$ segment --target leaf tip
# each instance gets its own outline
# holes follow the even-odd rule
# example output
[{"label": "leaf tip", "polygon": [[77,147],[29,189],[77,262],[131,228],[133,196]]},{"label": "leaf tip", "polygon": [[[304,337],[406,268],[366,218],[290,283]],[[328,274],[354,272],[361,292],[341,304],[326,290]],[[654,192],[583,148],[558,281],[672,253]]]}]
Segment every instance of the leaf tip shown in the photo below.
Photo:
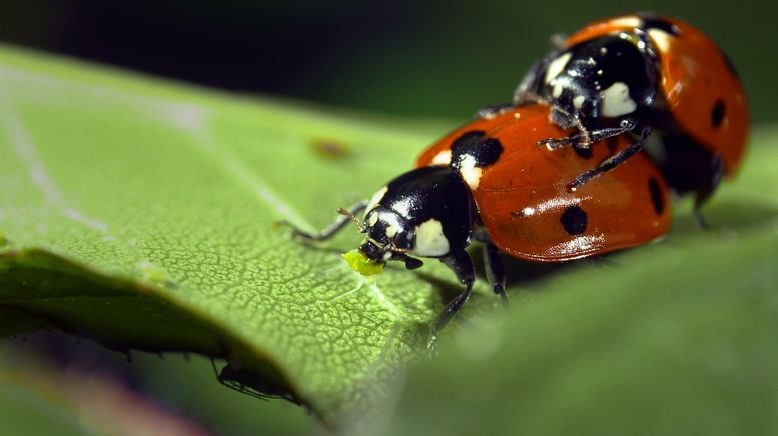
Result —
[{"label": "leaf tip", "polygon": [[382,272],[384,263],[375,262],[369,259],[361,252],[355,249],[340,255],[344,260],[353,270],[358,272],[364,276],[369,276],[376,275]]}]

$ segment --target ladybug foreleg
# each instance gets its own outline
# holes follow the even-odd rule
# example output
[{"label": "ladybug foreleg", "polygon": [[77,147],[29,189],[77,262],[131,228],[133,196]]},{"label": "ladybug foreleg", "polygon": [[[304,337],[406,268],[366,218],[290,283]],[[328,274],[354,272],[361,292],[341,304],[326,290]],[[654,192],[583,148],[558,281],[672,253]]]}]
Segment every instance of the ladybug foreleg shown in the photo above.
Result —
[{"label": "ladybug foreleg", "polygon": [[[368,204],[367,200],[362,200],[347,209],[339,209],[339,215],[329,226],[317,233],[313,233],[305,231],[295,226],[288,221],[284,220],[277,223],[277,225],[291,228],[291,235],[293,238],[305,241],[322,241],[330,238],[339,232],[350,221],[356,221],[355,215],[364,210]],[[360,231],[362,231],[362,225],[357,222],[357,225],[360,226]]]},{"label": "ladybug foreleg", "polygon": [[431,332],[428,344],[428,350],[434,351],[437,339],[437,332],[447,325],[447,324],[463,306],[468,300],[472,293],[472,289],[475,279],[475,272],[472,260],[466,251],[462,250],[458,252],[452,252],[449,256],[439,259],[445,264],[455,273],[458,279],[466,288],[447,304],[437,317],[431,326]]},{"label": "ladybug foreleg", "polygon": [[644,127],[641,133],[640,139],[635,142],[628,147],[622,150],[605,160],[596,167],[581,174],[567,186],[569,191],[573,191],[590,180],[612,169],[624,162],[644,148],[652,129],[649,127]]},{"label": "ladybug foreleg", "polygon": [[582,124],[578,124],[578,132],[570,136],[559,138],[550,138],[544,139],[538,142],[539,145],[544,145],[547,149],[551,151],[568,146],[572,146],[581,149],[588,149],[593,144],[608,138],[620,135],[631,131],[635,129],[637,125],[636,121],[632,119],[623,119],[617,127],[607,127],[591,129],[587,128]]},{"label": "ladybug foreleg", "polygon": [[406,269],[411,270],[417,269],[423,266],[423,262],[420,260],[409,256],[403,253],[396,252],[392,254],[392,260],[403,261]]}]

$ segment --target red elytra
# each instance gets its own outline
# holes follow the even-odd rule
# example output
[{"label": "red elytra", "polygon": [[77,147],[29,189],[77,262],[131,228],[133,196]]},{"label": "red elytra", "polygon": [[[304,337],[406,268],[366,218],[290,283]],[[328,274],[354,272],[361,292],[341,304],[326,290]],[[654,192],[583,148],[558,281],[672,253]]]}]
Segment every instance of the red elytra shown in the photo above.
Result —
[{"label": "red elytra", "polygon": [[482,221],[495,245],[503,251],[517,258],[546,262],[565,261],[645,244],[665,234],[670,227],[670,211],[667,185],[655,164],[642,153],[570,192],[567,183],[580,174],[595,167],[603,160],[631,144],[632,139],[628,134],[614,137],[592,147],[589,156],[571,147],[553,151],[538,145],[539,140],[569,134],[548,121],[550,107],[546,105],[531,105],[511,109],[490,119],[478,119],[453,131],[423,152],[416,161],[416,167],[449,164],[452,143],[472,131],[484,131],[484,138],[496,138],[502,144],[503,152],[495,163],[480,169],[477,187],[470,186]]},{"label": "red elytra", "polygon": [[660,75],[659,90],[669,112],[680,128],[703,147],[720,156],[724,164],[725,173],[730,176],[736,172],[743,158],[749,130],[749,111],[744,88],[730,61],[718,45],[700,30],[675,18],[653,16],[648,14],[635,14],[609,18],[591,23],[567,38],[565,48],[599,37],[646,27],[645,23],[649,20],[661,23],[662,27],[669,27],[667,32],[658,27],[649,27],[648,36],[659,59],[657,67]]}]

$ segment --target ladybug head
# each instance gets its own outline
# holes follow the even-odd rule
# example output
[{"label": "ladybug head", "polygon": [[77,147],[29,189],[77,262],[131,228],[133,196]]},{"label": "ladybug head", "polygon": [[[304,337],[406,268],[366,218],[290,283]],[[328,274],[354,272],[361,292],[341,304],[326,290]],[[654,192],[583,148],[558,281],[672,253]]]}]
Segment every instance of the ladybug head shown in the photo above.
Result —
[{"label": "ladybug head", "polygon": [[413,244],[415,233],[413,227],[408,225],[407,220],[403,219],[397,212],[381,206],[376,206],[366,214],[364,223],[360,231],[366,234],[365,238],[358,249],[369,261],[382,264],[390,260],[396,260],[403,261],[407,269],[415,269],[422,266],[423,262],[405,254],[413,251]]},{"label": "ladybug head", "polygon": [[384,263],[390,260],[402,260],[409,270],[421,266],[421,261],[408,256],[439,258],[449,256],[451,252],[463,250],[470,243],[474,208],[469,187],[456,170],[446,166],[429,166],[415,169],[399,176],[378,191],[368,203],[360,230],[366,237],[357,250],[372,262]]},{"label": "ladybug head", "polygon": [[544,96],[553,103],[552,121],[564,128],[574,127],[577,118],[592,119],[600,117],[618,119],[631,116],[641,109],[653,104],[656,97],[656,70],[654,64],[653,52],[638,32],[623,32],[593,39],[569,48],[548,61],[542,74]]},{"label": "ladybug head", "polygon": [[366,213],[363,228],[366,237],[359,249],[372,261],[386,261],[392,258],[392,254],[411,251],[414,236],[413,227],[409,225],[406,219],[397,212],[381,205],[377,205]]}]

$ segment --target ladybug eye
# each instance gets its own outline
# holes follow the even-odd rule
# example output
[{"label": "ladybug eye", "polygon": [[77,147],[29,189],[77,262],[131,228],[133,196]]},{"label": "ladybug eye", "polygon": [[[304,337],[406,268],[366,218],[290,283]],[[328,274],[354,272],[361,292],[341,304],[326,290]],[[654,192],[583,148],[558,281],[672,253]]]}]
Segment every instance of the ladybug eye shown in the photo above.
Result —
[{"label": "ladybug eye", "polygon": [[725,117],[726,113],[726,105],[722,99],[718,99],[715,103],[712,110],[711,115],[711,119],[713,127],[716,128],[720,127]]}]

